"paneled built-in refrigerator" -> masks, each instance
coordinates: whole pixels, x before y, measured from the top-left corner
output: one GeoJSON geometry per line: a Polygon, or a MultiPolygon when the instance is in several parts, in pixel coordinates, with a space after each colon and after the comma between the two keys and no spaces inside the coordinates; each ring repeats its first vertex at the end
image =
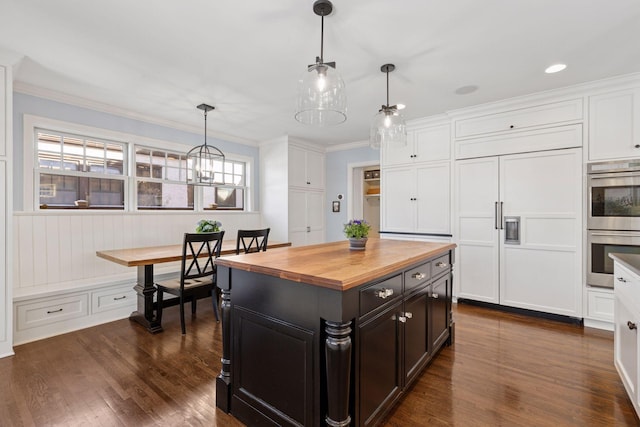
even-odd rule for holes
{"type": "Polygon", "coordinates": [[[458,247],[456,263],[457,297],[573,317],[582,317],[582,209],[582,157],[580,148],[469,159],[456,161],[456,231],[458,247]]]}

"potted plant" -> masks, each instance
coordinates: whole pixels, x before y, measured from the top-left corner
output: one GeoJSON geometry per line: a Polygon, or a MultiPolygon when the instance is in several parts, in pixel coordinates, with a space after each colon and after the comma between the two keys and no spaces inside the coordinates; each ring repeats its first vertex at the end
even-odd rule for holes
{"type": "Polygon", "coordinates": [[[368,238],[368,234],[370,229],[370,225],[363,219],[351,219],[348,223],[344,224],[344,232],[345,236],[349,239],[350,244],[349,248],[355,250],[364,250],[368,238]]]}
{"type": "Polygon", "coordinates": [[[220,227],[222,226],[221,222],[213,220],[201,220],[197,223],[196,232],[199,233],[205,233],[216,232],[220,231],[220,227]]]}

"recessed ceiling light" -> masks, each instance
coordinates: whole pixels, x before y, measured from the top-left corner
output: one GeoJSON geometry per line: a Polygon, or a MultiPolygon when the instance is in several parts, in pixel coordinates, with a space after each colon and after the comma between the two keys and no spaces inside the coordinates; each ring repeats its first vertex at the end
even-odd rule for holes
{"type": "Polygon", "coordinates": [[[545,69],[545,73],[551,74],[552,73],[556,73],[561,71],[565,69],[566,68],[566,64],[554,64],[545,69]]]}
{"type": "Polygon", "coordinates": [[[405,109],[406,107],[406,105],[404,104],[399,103],[397,104],[396,105],[397,109],[400,110],[405,109]]]}

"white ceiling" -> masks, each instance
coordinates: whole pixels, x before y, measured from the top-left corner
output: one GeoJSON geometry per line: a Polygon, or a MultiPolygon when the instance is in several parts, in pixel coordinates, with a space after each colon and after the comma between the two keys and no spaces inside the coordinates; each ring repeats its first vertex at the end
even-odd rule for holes
{"type": "Polygon", "coordinates": [[[333,0],[334,13],[325,18],[325,61],[334,61],[346,84],[348,100],[347,122],[331,128],[314,128],[297,123],[293,117],[297,80],[320,52],[320,18],[312,12],[313,0],[187,0],[110,0],[101,2],[70,0],[0,0],[0,47],[24,56],[14,71],[17,86],[47,89],[185,126],[203,126],[202,112],[194,107],[204,101],[217,107],[208,117],[209,133],[238,141],[262,141],[286,134],[325,145],[367,140],[371,118],[385,101],[385,76],[380,70],[381,64],[394,63],[397,70],[390,74],[390,103],[406,103],[405,119],[420,118],[454,109],[570,85],[640,71],[640,0],[333,0]],[[566,71],[548,76],[542,70],[556,62],[567,63],[566,71]],[[455,90],[470,85],[479,87],[474,93],[459,95],[455,90]]]}

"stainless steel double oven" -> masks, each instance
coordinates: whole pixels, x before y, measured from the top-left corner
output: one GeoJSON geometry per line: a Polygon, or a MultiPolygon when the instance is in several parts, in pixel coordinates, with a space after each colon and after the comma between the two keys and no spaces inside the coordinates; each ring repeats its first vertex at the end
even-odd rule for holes
{"type": "Polygon", "coordinates": [[[595,163],[588,164],[588,256],[587,285],[613,288],[613,261],[607,254],[612,253],[629,253],[640,254],[640,159],[634,160],[595,163]]]}

